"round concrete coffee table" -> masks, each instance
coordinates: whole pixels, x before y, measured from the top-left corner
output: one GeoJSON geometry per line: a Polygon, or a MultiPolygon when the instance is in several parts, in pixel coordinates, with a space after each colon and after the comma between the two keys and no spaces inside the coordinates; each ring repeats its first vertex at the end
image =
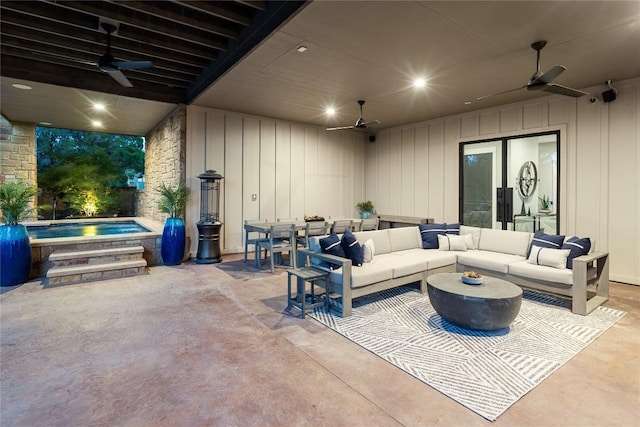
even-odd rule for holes
{"type": "Polygon", "coordinates": [[[428,293],[431,303],[435,310],[441,317],[449,322],[467,329],[484,330],[488,331],[506,328],[517,316],[521,307],[522,295],[522,289],[518,286],[504,280],[485,276],[481,285],[472,285],[464,284],[461,279],[462,273],[442,273],[427,277],[428,293]]]}

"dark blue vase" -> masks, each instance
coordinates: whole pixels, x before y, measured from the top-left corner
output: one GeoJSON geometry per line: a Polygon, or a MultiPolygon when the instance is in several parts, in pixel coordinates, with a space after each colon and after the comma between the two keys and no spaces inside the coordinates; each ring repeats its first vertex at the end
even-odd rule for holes
{"type": "Polygon", "coordinates": [[[163,231],[161,254],[164,265],[180,265],[184,256],[186,236],[185,231],[185,224],[183,218],[168,218],[165,223],[163,231]]]}
{"type": "Polygon", "coordinates": [[[31,248],[28,232],[24,225],[0,226],[0,286],[14,286],[26,282],[30,273],[32,257],[31,248]]]}

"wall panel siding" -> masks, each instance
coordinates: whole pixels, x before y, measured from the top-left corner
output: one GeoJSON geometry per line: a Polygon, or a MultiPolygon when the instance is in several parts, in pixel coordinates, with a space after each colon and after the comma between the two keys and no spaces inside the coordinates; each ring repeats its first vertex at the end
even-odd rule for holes
{"type": "Polygon", "coordinates": [[[415,172],[415,132],[414,128],[402,129],[401,136],[401,185],[400,189],[401,199],[401,212],[410,212],[411,215],[415,215],[415,172]]]}
{"type": "Polygon", "coordinates": [[[609,135],[609,195],[608,248],[615,256],[611,256],[610,269],[621,276],[621,280],[632,283],[640,283],[640,174],[639,170],[640,160],[640,85],[628,88],[620,87],[615,101],[603,106],[608,112],[610,130],[609,135]]]}
{"type": "Polygon", "coordinates": [[[425,123],[415,127],[415,167],[414,172],[415,186],[414,190],[415,206],[415,216],[428,216],[429,210],[429,200],[428,196],[429,184],[429,179],[428,168],[429,162],[428,127],[425,123]]]}
{"type": "Polygon", "coordinates": [[[224,178],[224,185],[221,185],[221,213],[226,211],[225,222],[227,232],[221,236],[223,240],[222,246],[239,250],[243,247],[243,225],[242,214],[243,198],[236,195],[242,194],[243,171],[242,167],[243,161],[243,121],[241,116],[232,115],[226,118],[225,129],[225,140],[230,143],[224,144],[224,169],[224,174],[218,171],[224,178]]]}
{"type": "Polygon", "coordinates": [[[445,221],[444,214],[444,163],[445,159],[444,154],[444,122],[440,121],[429,124],[429,159],[430,161],[428,170],[429,174],[429,186],[428,193],[430,210],[429,217],[434,218],[435,222],[441,222],[445,221]]]}

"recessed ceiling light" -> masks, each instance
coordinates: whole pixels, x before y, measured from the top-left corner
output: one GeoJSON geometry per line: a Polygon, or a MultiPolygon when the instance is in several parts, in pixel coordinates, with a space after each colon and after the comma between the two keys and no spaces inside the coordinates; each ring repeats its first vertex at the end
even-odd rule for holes
{"type": "Polygon", "coordinates": [[[92,125],[95,127],[102,127],[102,122],[97,120],[93,120],[95,121],[92,121],[92,125]]]}
{"type": "Polygon", "coordinates": [[[305,46],[299,46],[296,50],[301,53],[305,52],[307,49],[307,47],[305,46]]]}
{"type": "Polygon", "coordinates": [[[102,111],[105,110],[105,105],[101,103],[94,103],[93,107],[94,107],[95,111],[96,110],[102,111]]]}
{"type": "Polygon", "coordinates": [[[27,90],[31,90],[32,88],[33,87],[23,84],[12,84],[13,87],[18,89],[27,90]]]}
{"type": "Polygon", "coordinates": [[[414,81],[414,87],[419,88],[425,87],[426,83],[426,80],[422,78],[416,78],[414,81]]]}
{"type": "Polygon", "coordinates": [[[327,108],[325,112],[326,112],[327,115],[333,116],[335,113],[335,109],[330,107],[328,108],[327,108]]]}
{"type": "Polygon", "coordinates": [[[51,122],[47,122],[43,121],[38,124],[46,126],[51,126],[52,124],[51,122]]]}

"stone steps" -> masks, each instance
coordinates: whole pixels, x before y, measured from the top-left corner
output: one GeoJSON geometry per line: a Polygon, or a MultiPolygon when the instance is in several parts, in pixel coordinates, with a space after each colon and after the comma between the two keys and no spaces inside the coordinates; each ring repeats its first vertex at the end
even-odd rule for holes
{"type": "Polygon", "coordinates": [[[113,248],[94,250],[66,251],[56,251],[49,256],[50,267],[46,273],[47,285],[50,287],[123,277],[132,276],[146,273],[147,262],[143,257],[144,248],[140,246],[124,246],[113,248]]]}

